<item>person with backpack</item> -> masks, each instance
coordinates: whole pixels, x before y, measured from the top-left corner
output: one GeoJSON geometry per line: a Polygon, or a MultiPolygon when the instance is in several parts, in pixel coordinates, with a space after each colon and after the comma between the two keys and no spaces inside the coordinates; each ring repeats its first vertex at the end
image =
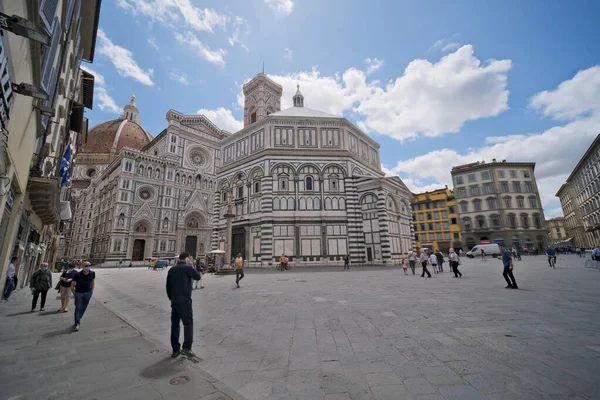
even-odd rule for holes
{"type": "Polygon", "coordinates": [[[445,261],[442,253],[438,250],[436,250],[435,256],[436,254],[438,264],[438,268],[440,272],[443,272],[443,264],[445,261]]]}

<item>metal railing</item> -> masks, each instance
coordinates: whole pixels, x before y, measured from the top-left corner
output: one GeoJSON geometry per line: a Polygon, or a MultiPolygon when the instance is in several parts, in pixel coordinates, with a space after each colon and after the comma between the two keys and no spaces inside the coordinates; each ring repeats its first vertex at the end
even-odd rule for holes
{"type": "Polygon", "coordinates": [[[47,156],[43,156],[38,154],[33,154],[32,161],[30,169],[30,174],[32,177],[52,179],[57,179],[60,175],[60,163],[61,159],[58,157],[47,156]]]}

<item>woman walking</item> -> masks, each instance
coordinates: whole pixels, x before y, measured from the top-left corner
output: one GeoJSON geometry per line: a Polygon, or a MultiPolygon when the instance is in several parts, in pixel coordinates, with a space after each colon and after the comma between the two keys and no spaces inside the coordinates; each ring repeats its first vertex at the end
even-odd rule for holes
{"type": "Polygon", "coordinates": [[[435,254],[437,258],[438,264],[438,268],[440,272],[443,272],[443,264],[445,261],[442,253],[438,250],[437,249],[435,254]]]}
{"type": "Polygon", "coordinates": [[[50,288],[52,288],[52,275],[48,268],[48,263],[42,263],[40,268],[33,274],[31,279],[30,286],[33,294],[32,307],[31,312],[35,312],[37,304],[38,298],[41,293],[41,306],[40,311],[44,311],[47,293],[50,288]]]}
{"type": "Polygon", "coordinates": [[[455,278],[462,277],[462,273],[458,270],[459,261],[459,257],[458,256],[455,252],[453,248],[449,248],[449,256],[450,264],[451,268],[455,275],[455,278]]]}
{"type": "Polygon", "coordinates": [[[69,299],[71,294],[70,288],[72,283],[73,278],[76,274],[73,263],[68,263],[68,269],[62,273],[59,284],[59,288],[61,300],[61,307],[57,312],[67,312],[68,310],[69,299]]]}

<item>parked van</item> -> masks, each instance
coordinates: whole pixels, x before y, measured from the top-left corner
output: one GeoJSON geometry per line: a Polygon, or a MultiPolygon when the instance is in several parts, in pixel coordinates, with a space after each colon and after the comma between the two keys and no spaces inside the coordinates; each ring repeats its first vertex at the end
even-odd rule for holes
{"type": "Polygon", "coordinates": [[[500,249],[498,244],[481,244],[473,247],[470,251],[466,253],[467,257],[473,258],[480,255],[482,249],[486,255],[490,255],[495,257],[501,254],[500,249]]]}

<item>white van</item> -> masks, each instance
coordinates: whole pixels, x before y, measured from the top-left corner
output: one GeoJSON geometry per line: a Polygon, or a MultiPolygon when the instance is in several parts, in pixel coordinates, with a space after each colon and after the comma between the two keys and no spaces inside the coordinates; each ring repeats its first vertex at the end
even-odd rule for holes
{"type": "Polygon", "coordinates": [[[473,258],[480,255],[482,249],[486,255],[495,257],[501,254],[501,252],[498,244],[481,244],[475,246],[469,251],[466,254],[467,257],[473,258]]]}

